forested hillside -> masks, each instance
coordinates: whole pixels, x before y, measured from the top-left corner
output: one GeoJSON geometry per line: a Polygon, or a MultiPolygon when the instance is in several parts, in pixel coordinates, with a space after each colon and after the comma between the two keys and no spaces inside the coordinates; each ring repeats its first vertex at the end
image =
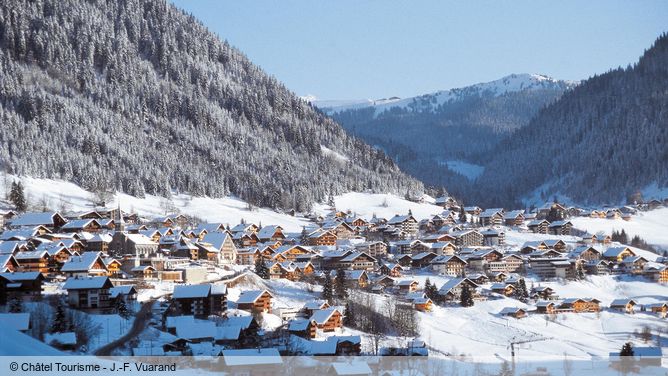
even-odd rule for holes
{"type": "Polygon", "coordinates": [[[210,32],[198,21],[164,1],[140,0],[117,1],[39,0],[3,0],[0,6],[0,167],[8,173],[71,180],[90,190],[118,189],[137,196],[147,193],[167,195],[173,190],[218,197],[232,193],[256,205],[306,210],[314,200],[322,200],[329,194],[365,190],[404,193],[408,190],[422,190],[422,184],[403,174],[385,154],[346,134],[340,126],[311,107],[249,61],[246,57],[210,32]]]}
{"type": "Polygon", "coordinates": [[[396,161],[401,168],[431,185],[445,186],[458,196],[468,189],[468,181],[461,175],[447,168],[445,161],[460,160],[476,163],[505,136],[528,124],[529,120],[544,106],[554,101],[575,84],[570,82],[555,80],[544,76],[523,74],[508,76],[496,81],[464,87],[377,105],[355,105],[350,108],[321,108],[351,133],[382,149],[396,161]]]}
{"type": "Polygon", "coordinates": [[[635,65],[617,69],[588,79],[543,110],[527,125],[502,142],[488,154],[483,175],[477,180],[474,198],[482,199],[488,204],[503,204],[515,201],[538,189],[547,200],[555,193],[561,193],[580,203],[599,203],[624,201],[631,193],[653,184],[662,187],[668,187],[668,35],[663,34],[635,65]]]}

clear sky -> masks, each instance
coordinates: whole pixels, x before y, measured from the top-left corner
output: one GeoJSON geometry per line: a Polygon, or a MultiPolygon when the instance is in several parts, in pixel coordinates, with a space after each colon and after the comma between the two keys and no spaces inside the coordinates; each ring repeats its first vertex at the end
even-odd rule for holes
{"type": "Polygon", "coordinates": [[[375,99],[393,96],[405,97],[497,79],[512,73],[539,73],[562,79],[577,80],[635,62],[661,33],[668,30],[668,1],[566,0],[542,1],[538,0],[488,1],[462,0],[406,1],[334,0],[171,0],[174,4],[197,17],[210,29],[245,53],[252,61],[283,82],[298,95],[314,95],[320,99],[375,99]]]}

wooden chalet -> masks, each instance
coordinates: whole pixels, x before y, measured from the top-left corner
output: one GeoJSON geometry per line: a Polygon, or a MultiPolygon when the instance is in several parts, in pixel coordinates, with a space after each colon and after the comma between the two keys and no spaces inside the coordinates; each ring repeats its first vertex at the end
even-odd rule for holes
{"type": "Polygon", "coordinates": [[[522,318],[527,316],[527,311],[524,309],[516,307],[504,307],[499,313],[499,315],[508,317],[512,317],[518,319],[522,318]]]}
{"type": "Polygon", "coordinates": [[[174,287],[174,291],[172,295],[173,306],[176,314],[181,315],[190,315],[205,318],[211,315],[221,315],[227,310],[227,292],[226,285],[222,284],[204,284],[202,285],[178,285],[174,287]]]}
{"type": "Polygon", "coordinates": [[[548,230],[549,228],[550,222],[544,219],[538,219],[532,221],[528,223],[527,228],[534,233],[544,234],[548,234],[548,230]]]}
{"type": "Polygon", "coordinates": [[[621,262],[627,257],[637,256],[630,248],[621,246],[622,247],[611,247],[606,250],[603,254],[603,258],[610,261],[617,262],[621,262]]]}
{"type": "Polygon", "coordinates": [[[242,292],[237,301],[237,308],[243,310],[251,312],[262,312],[271,313],[272,309],[272,303],[273,295],[266,290],[249,290],[242,292]]]}
{"type": "Polygon", "coordinates": [[[113,286],[110,280],[107,276],[95,276],[97,277],[75,278],[68,278],[63,287],[68,293],[68,302],[71,307],[82,309],[107,309],[112,307],[113,302],[110,298],[110,290],[113,286]]]}
{"type": "Polygon", "coordinates": [[[307,235],[304,241],[304,245],[315,246],[332,246],[336,245],[337,237],[333,232],[322,229],[316,229],[307,235]]]}
{"type": "Polygon", "coordinates": [[[332,332],[343,327],[343,316],[341,312],[336,308],[331,307],[326,309],[318,310],[314,311],[312,315],[309,320],[315,322],[317,328],[325,332],[332,332]]]}
{"type": "Polygon", "coordinates": [[[634,299],[623,298],[621,299],[614,299],[610,305],[610,309],[630,314],[634,313],[637,303],[634,299]]]}
{"type": "Polygon", "coordinates": [[[556,309],[560,312],[573,312],[577,313],[594,312],[600,312],[600,301],[596,299],[592,298],[570,298],[568,299],[564,299],[561,303],[556,309]]]}
{"type": "Polygon", "coordinates": [[[464,275],[464,272],[467,265],[467,261],[460,257],[456,255],[443,255],[435,258],[430,262],[432,270],[438,274],[452,276],[456,277],[464,275]]]}

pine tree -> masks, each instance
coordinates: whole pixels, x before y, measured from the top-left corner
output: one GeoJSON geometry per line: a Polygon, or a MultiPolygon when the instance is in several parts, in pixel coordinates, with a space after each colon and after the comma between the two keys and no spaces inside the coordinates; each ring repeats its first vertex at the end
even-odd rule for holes
{"type": "Polygon", "coordinates": [[[474,305],[474,303],[471,292],[468,286],[469,285],[464,284],[461,291],[460,300],[460,305],[464,307],[470,307],[474,305]]]}
{"type": "Polygon", "coordinates": [[[18,297],[14,297],[10,302],[8,309],[10,313],[19,313],[23,312],[23,307],[22,300],[18,297]]]}
{"type": "Polygon", "coordinates": [[[584,280],[586,277],[583,264],[582,262],[578,262],[576,263],[575,278],[578,280],[584,280]]]}
{"type": "Polygon", "coordinates": [[[459,220],[462,223],[466,223],[467,221],[466,211],[464,206],[463,203],[460,207],[459,220]]]}
{"type": "Polygon", "coordinates": [[[336,297],[343,300],[347,298],[348,294],[346,284],[346,274],[344,268],[338,268],[336,272],[335,289],[335,293],[336,297]]]}
{"type": "Polygon", "coordinates": [[[20,212],[25,212],[27,209],[27,204],[22,183],[20,182],[13,182],[12,185],[9,200],[13,203],[16,210],[20,212]]]}
{"type": "Polygon", "coordinates": [[[427,277],[425,281],[424,290],[425,295],[427,295],[429,297],[428,295],[431,288],[431,283],[429,277],[427,277]]]}
{"type": "Polygon", "coordinates": [[[115,304],[115,309],[118,315],[124,319],[129,319],[132,315],[132,313],[128,308],[125,301],[119,297],[116,301],[115,304]]]}
{"type": "Polygon", "coordinates": [[[56,309],[52,324],[50,329],[50,333],[66,332],[70,329],[69,318],[66,312],[65,306],[63,302],[59,300],[56,309]]]}
{"type": "Polygon", "coordinates": [[[349,301],[346,301],[345,308],[345,314],[343,322],[344,325],[350,327],[355,327],[355,317],[354,312],[351,305],[349,301]]]}
{"type": "Polygon", "coordinates": [[[634,356],[634,351],[631,343],[630,342],[626,342],[622,347],[620,352],[620,356],[623,357],[630,357],[634,356]]]}
{"type": "Polygon", "coordinates": [[[322,298],[323,299],[328,302],[329,305],[333,304],[333,295],[332,282],[331,275],[329,271],[326,271],[325,274],[324,281],[323,285],[322,298]]]}
{"type": "Polygon", "coordinates": [[[255,272],[260,278],[265,279],[269,279],[270,277],[269,269],[267,266],[264,258],[260,256],[256,259],[255,264],[255,272]]]}

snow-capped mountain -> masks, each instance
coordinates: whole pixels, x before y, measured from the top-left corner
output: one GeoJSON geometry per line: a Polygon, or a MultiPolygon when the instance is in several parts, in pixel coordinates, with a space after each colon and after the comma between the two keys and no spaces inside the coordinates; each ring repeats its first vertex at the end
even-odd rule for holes
{"type": "Polygon", "coordinates": [[[455,102],[473,96],[483,97],[488,96],[494,97],[513,92],[547,90],[564,90],[576,86],[579,82],[573,81],[558,80],[548,76],[539,74],[511,74],[500,79],[489,82],[475,84],[470,86],[439,91],[414,97],[404,98],[393,97],[376,100],[365,99],[359,100],[320,100],[313,98],[309,98],[311,103],[330,115],[343,111],[374,107],[376,111],[376,116],[391,108],[398,108],[421,112],[434,111],[440,106],[449,102],[455,102]]]}

